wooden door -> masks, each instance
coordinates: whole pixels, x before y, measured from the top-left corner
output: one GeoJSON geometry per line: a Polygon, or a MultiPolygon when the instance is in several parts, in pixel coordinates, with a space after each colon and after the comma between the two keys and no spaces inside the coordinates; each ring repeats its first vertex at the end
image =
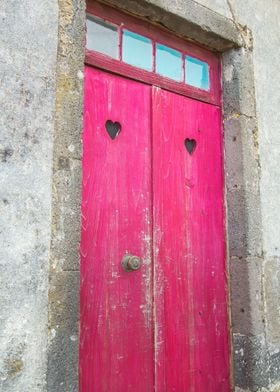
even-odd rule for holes
{"type": "Polygon", "coordinates": [[[226,294],[221,133],[220,108],[86,66],[83,146],[83,180],[81,258],[81,321],[80,344],[80,392],[87,392],[170,392],[229,392],[229,363],[226,294]],[[137,255],[141,260],[140,269],[126,272],[120,263],[126,254],[137,255]]]}
{"type": "Polygon", "coordinates": [[[81,243],[81,323],[80,346],[80,390],[84,392],[123,392],[127,391],[140,392],[152,391],[154,374],[153,365],[152,290],[151,244],[152,236],[151,209],[151,90],[148,86],[87,67],[85,77],[85,98],[83,144],[82,234],[81,243]],[[131,253],[142,258],[142,265],[140,271],[126,272],[122,269],[121,260],[126,253],[131,253]]]}
{"type": "Polygon", "coordinates": [[[225,288],[225,257],[221,129],[221,113],[218,107],[177,95],[154,87],[153,92],[153,200],[154,220],[153,224],[154,242],[154,298],[156,329],[155,337],[156,383],[156,391],[215,392],[229,391],[229,364],[226,293],[225,288]]]}

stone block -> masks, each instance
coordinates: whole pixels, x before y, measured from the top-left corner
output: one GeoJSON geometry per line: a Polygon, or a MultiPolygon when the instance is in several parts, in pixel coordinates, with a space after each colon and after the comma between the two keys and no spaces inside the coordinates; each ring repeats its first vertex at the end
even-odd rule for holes
{"type": "Polygon", "coordinates": [[[79,259],[80,229],[80,222],[81,208],[80,204],[81,194],[81,161],[61,156],[58,156],[56,164],[57,170],[55,171],[54,176],[53,211],[53,231],[51,259],[51,268],[58,271],[65,270],[79,270],[79,259]]]}
{"type": "Polygon", "coordinates": [[[246,115],[246,116],[255,118],[256,114],[254,91],[255,91],[255,86],[253,60],[253,56],[251,51],[244,48],[234,49],[225,52],[222,57],[223,69],[223,102],[224,114],[226,118],[236,113],[246,115]]]}
{"type": "Polygon", "coordinates": [[[53,274],[50,282],[49,301],[50,316],[49,321],[49,348],[47,380],[47,387],[49,391],[74,392],[78,391],[78,379],[77,375],[78,369],[78,341],[79,319],[79,272],[65,271],[53,274]]]}
{"type": "Polygon", "coordinates": [[[249,257],[245,259],[231,258],[229,263],[230,277],[231,307],[232,332],[246,335],[256,335],[264,333],[264,312],[262,278],[263,260],[260,258],[251,258],[249,257]]]}
{"type": "Polygon", "coordinates": [[[225,167],[226,185],[228,190],[237,189],[243,187],[250,192],[257,193],[259,192],[259,179],[260,175],[259,162],[259,154],[257,128],[255,119],[244,116],[242,115],[236,114],[224,120],[224,131],[225,153],[225,167]]]}
{"type": "Polygon", "coordinates": [[[242,45],[242,39],[238,29],[233,21],[205,7],[192,0],[178,0],[173,2],[166,0],[154,0],[138,1],[134,0],[130,1],[122,0],[105,0],[107,4],[112,5],[131,13],[145,18],[166,28],[178,35],[182,36],[215,50],[222,51],[232,47],[237,47],[242,45]]]}
{"type": "Polygon", "coordinates": [[[273,384],[276,384],[279,379],[280,365],[280,351],[275,351],[274,353],[270,353],[267,348],[264,337],[263,335],[253,336],[249,336],[238,334],[234,334],[233,338],[234,346],[234,355],[235,385],[237,387],[250,392],[275,391],[273,384]]]}
{"type": "Polygon", "coordinates": [[[229,256],[234,257],[261,256],[262,252],[261,216],[260,211],[259,195],[251,193],[245,192],[244,188],[240,188],[232,191],[227,192],[227,229],[229,249],[229,256]]]}

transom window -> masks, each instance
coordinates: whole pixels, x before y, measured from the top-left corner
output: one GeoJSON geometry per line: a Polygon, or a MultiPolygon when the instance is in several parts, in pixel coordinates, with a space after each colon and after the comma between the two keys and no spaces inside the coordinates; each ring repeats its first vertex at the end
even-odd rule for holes
{"type": "Polygon", "coordinates": [[[197,58],[193,57],[148,37],[129,30],[115,24],[110,23],[95,16],[87,15],[87,49],[96,51],[139,68],[156,73],[179,82],[183,82],[194,87],[205,90],[209,90],[209,68],[208,63],[197,58]]]}
{"type": "Polygon", "coordinates": [[[99,68],[175,92],[187,96],[217,105],[221,105],[220,60],[219,55],[186,40],[173,35],[169,31],[155,26],[145,21],[138,19],[95,1],[88,1],[87,8],[86,31],[86,64],[99,68]]]}

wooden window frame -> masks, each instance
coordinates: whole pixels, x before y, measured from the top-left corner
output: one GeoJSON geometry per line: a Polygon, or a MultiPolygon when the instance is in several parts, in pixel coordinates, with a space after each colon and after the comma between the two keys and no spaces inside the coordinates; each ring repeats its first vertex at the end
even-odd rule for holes
{"type": "MultiPolygon", "coordinates": [[[[155,64],[153,64],[153,71],[147,71],[136,67],[117,59],[112,58],[106,55],[92,50],[86,49],[85,58],[85,63],[89,65],[151,85],[157,86],[173,92],[215,105],[221,106],[221,63],[219,54],[210,51],[197,45],[175,36],[162,29],[144,21],[94,1],[88,1],[86,12],[90,16],[95,16],[104,20],[104,21],[118,25],[118,33],[120,38],[122,37],[122,30],[126,29],[149,38],[154,42],[168,46],[183,53],[183,56],[190,56],[207,63],[209,67],[209,76],[210,86],[209,90],[203,90],[187,84],[184,81],[180,82],[170,79],[155,73],[155,64]]],[[[155,50],[155,44],[153,43],[153,50],[155,50]]],[[[119,51],[121,51],[121,38],[120,45],[119,51]]]]}

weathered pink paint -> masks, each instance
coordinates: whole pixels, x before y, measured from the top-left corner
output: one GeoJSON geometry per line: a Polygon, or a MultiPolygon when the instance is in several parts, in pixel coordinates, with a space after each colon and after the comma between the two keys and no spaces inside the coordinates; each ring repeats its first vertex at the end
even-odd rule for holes
{"type": "Polygon", "coordinates": [[[153,153],[154,269],[155,317],[156,391],[193,392],[225,392],[230,390],[229,381],[229,360],[226,291],[225,287],[225,257],[223,197],[222,150],[220,122],[221,117],[220,108],[177,95],[154,87],[153,92],[153,153]],[[196,146],[190,155],[184,144],[186,138],[196,140],[196,146]]]}
{"type": "Polygon", "coordinates": [[[85,73],[85,98],[83,144],[82,234],[81,243],[81,322],[80,345],[80,392],[125,392],[151,392],[154,381],[152,313],[151,220],[151,88],[133,81],[103,73],[87,67],[85,73]],[[131,272],[124,272],[121,267],[122,256],[128,252],[143,258],[143,265],[139,271],[131,272]],[[121,132],[113,141],[106,132],[105,125],[107,120],[121,123],[121,132]]]}
{"type": "Polygon", "coordinates": [[[172,392],[229,392],[229,352],[227,319],[223,195],[221,113],[218,107],[197,101],[151,86],[86,67],[83,145],[83,180],[81,258],[81,321],[80,344],[80,392],[172,392]],[[140,270],[133,272],[124,272],[121,267],[122,256],[127,253],[135,254],[144,260],[140,270]],[[106,131],[105,124],[107,120],[121,123],[121,131],[113,141],[106,131]],[[191,155],[185,145],[186,138],[196,140],[196,145],[191,155]]]}

